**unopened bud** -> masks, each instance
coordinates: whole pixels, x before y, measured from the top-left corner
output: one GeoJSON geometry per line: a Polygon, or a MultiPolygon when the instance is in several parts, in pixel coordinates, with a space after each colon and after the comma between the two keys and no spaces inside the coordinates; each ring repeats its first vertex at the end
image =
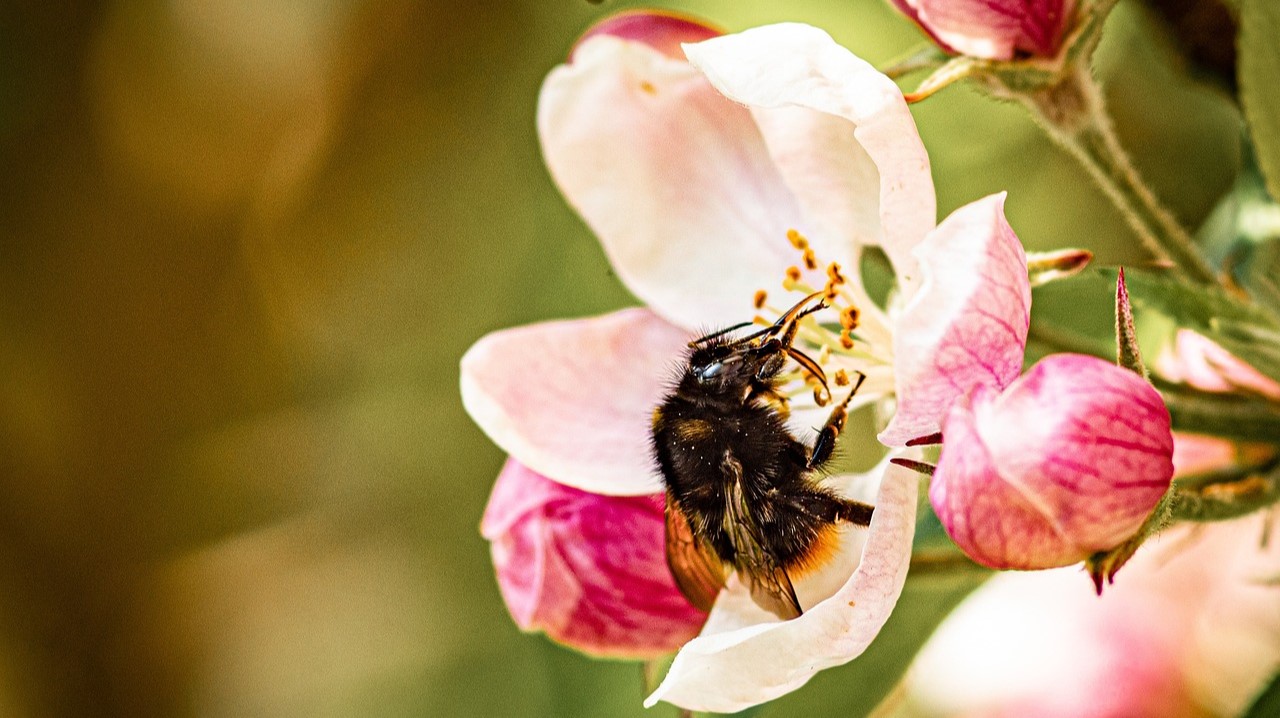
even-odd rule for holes
{"type": "Polygon", "coordinates": [[[1037,569],[1068,565],[1120,546],[1135,535],[1168,489],[1173,474],[1171,420],[1158,392],[1137,374],[1095,357],[1062,353],[1044,359],[1002,392],[979,390],[970,403],[953,406],[944,425],[945,443],[929,494],[934,509],[951,538],[975,561],[996,569],[1037,569]]]}

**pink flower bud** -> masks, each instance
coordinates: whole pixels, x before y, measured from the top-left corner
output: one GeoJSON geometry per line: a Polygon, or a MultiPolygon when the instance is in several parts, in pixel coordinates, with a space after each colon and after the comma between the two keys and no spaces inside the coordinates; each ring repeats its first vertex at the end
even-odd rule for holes
{"type": "Polygon", "coordinates": [[[662,495],[619,497],[594,494],[557,483],[509,459],[497,480],[481,524],[481,533],[490,542],[500,590],[515,622],[524,630],[545,632],[552,639],[592,655],[623,658],[649,658],[672,652],[696,635],[707,616],[690,605],[677,589],[666,563],[664,549],[664,503],[662,495]]]}
{"type": "Polygon", "coordinates": [[[929,491],[932,505],[951,538],[976,561],[991,568],[1038,569],[1072,564],[1098,552],[1114,548],[1134,534],[1169,487],[1173,472],[1170,416],[1158,393],[1137,374],[1097,358],[1070,353],[1047,357],[998,395],[988,389],[953,407],[944,425],[945,445],[929,491]]]}
{"type": "Polygon", "coordinates": [[[917,23],[945,50],[981,58],[1004,60],[1013,59],[1016,53],[1050,57],[1056,55],[1075,7],[1075,0],[892,0],[901,11],[917,23]]]}

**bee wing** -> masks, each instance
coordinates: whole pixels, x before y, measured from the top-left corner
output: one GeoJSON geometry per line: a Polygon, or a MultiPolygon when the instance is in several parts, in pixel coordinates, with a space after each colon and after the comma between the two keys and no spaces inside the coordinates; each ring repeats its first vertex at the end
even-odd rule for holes
{"type": "Polygon", "coordinates": [[[738,480],[730,483],[730,494],[727,506],[732,529],[732,538],[737,553],[735,560],[740,576],[748,585],[755,603],[783,619],[795,618],[802,614],[802,610],[788,574],[768,548],[741,488],[741,464],[727,455],[722,463],[727,471],[736,471],[738,480]]]}
{"type": "Polygon", "coordinates": [[[753,573],[749,578],[752,599],[758,605],[785,620],[800,616],[802,611],[788,574],[784,568],[775,566],[771,569],[753,573]]]}
{"type": "Polygon", "coordinates": [[[709,612],[726,580],[723,563],[712,547],[695,535],[686,515],[669,494],[666,501],[665,524],[665,545],[667,562],[678,587],[691,604],[704,611],[709,612]]]}

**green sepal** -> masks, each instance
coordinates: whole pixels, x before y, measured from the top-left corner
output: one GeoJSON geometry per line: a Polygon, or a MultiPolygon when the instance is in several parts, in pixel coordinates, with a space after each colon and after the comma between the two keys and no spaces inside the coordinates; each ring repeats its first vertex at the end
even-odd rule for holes
{"type": "Polygon", "coordinates": [[[1231,394],[1202,392],[1185,386],[1157,382],[1157,386],[1169,411],[1173,427],[1182,432],[1202,434],[1239,441],[1275,442],[1280,435],[1280,404],[1259,397],[1231,394]]]}
{"type": "Polygon", "coordinates": [[[1117,277],[1115,299],[1115,317],[1117,356],[1117,364],[1134,372],[1145,379],[1149,378],[1142,360],[1136,333],[1131,304],[1126,288],[1124,270],[1120,267],[1117,277]]]}
{"type": "Polygon", "coordinates": [[[1113,584],[1116,573],[1127,563],[1146,540],[1169,525],[1172,519],[1172,509],[1176,501],[1174,489],[1170,488],[1163,496],[1138,530],[1127,540],[1110,550],[1096,553],[1086,559],[1085,566],[1093,581],[1097,594],[1101,595],[1105,585],[1113,584]]]}
{"type": "Polygon", "coordinates": [[[1232,520],[1272,506],[1280,499],[1280,469],[1276,469],[1276,462],[1273,458],[1266,467],[1245,467],[1175,482],[1170,516],[1173,521],[1208,522],[1232,520]]]}

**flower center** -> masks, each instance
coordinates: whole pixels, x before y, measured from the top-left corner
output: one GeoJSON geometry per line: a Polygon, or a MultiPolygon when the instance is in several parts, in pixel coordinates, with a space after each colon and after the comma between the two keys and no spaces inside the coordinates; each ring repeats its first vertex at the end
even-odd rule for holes
{"type": "MultiPolygon", "coordinates": [[[[820,292],[828,309],[800,318],[794,346],[813,358],[836,387],[848,386],[854,373],[861,372],[870,376],[886,373],[890,366],[890,360],[857,331],[863,314],[843,268],[836,262],[826,263],[826,281],[820,289],[806,279],[801,265],[813,275],[822,264],[806,238],[797,229],[787,231],[787,240],[801,254],[801,262],[786,269],[781,285],[786,301],[777,304],[771,303],[769,294],[764,288],[754,292],[753,305],[758,312],[754,319],[755,324],[770,326],[798,299],[820,292]],[[836,316],[836,321],[831,320],[832,311],[836,316]]],[[[781,394],[791,399],[811,394],[817,406],[825,406],[832,398],[815,374],[801,368],[797,368],[778,375],[781,394]]]]}

